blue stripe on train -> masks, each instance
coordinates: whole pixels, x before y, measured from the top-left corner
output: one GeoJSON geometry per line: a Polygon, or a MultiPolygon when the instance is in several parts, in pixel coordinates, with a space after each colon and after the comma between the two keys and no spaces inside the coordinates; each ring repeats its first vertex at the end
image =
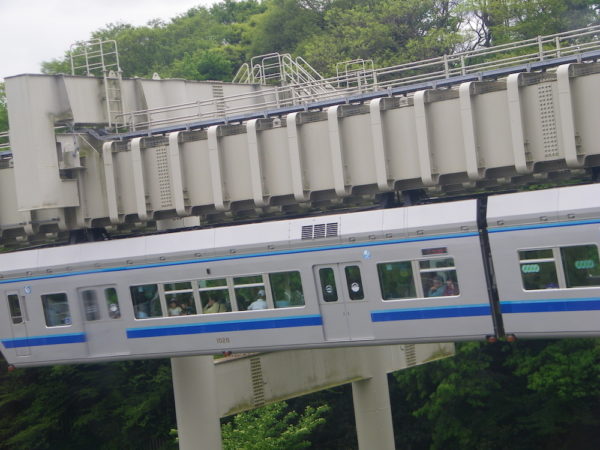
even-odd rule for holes
{"type": "Polygon", "coordinates": [[[130,328],[126,330],[127,336],[129,339],[139,338],[184,335],[223,332],[272,329],[311,326],[321,326],[323,322],[320,315],[312,315],[310,316],[290,317],[236,321],[203,323],[139,328],[130,328]]]}
{"type": "Polygon", "coordinates": [[[375,311],[371,312],[371,318],[373,322],[412,320],[429,319],[466,317],[481,316],[487,316],[491,315],[491,309],[489,304],[479,304],[477,305],[468,305],[448,306],[425,308],[400,309],[375,311]]]}
{"type": "Polygon", "coordinates": [[[517,313],[555,312],[580,311],[593,311],[600,310],[600,298],[581,298],[577,299],[548,299],[528,301],[501,301],[501,311],[506,314],[517,313]]]}
{"type": "Polygon", "coordinates": [[[584,225],[596,224],[600,223],[600,219],[590,219],[588,220],[576,220],[568,222],[555,222],[539,224],[532,224],[498,227],[491,226],[487,229],[489,233],[498,233],[514,231],[532,230],[549,228],[566,227],[584,225]]]}
{"type": "Polygon", "coordinates": [[[76,343],[83,343],[87,341],[84,333],[73,333],[71,334],[36,336],[19,338],[9,339],[4,339],[1,341],[6,349],[25,347],[53,345],[76,343]]]}

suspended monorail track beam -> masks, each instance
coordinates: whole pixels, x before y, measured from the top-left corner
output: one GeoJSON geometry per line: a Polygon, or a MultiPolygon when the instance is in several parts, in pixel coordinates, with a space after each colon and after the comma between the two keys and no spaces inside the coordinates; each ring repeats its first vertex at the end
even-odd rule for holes
{"type": "MultiPolygon", "coordinates": [[[[118,134],[106,132],[107,116],[101,79],[74,76],[26,75],[6,78],[12,156],[0,161],[0,242],[55,240],[73,230],[108,227],[109,231],[153,228],[156,221],[194,217],[213,222],[284,213],[303,213],[308,208],[371,205],[377,195],[425,189],[437,195],[469,194],[483,190],[512,189],[525,183],[559,177],[584,178],[600,164],[600,64],[595,62],[598,50],[511,67],[309,103],[118,134]]],[[[251,111],[262,94],[259,105],[269,104],[271,93],[263,86],[177,80],[123,79],[119,91],[126,110],[159,110],[166,121],[178,121],[175,110],[163,106],[203,96],[220,105],[235,97],[251,111]]],[[[167,228],[186,226],[182,220],[162,224],[167,228]]]]}

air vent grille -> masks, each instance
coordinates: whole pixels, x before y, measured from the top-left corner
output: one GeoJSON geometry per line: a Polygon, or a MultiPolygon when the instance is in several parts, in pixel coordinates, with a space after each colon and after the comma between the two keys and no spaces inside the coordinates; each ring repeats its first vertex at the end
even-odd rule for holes
{"type": "Polygon", "coordinates": [[[332,237],[337,237],[339,227],[338,223],[334,222],[332,223],[323,223],[319,224],[309,225],[302,226],[301,235],[302,240],[312,239],[316,239],[332,237]]]}

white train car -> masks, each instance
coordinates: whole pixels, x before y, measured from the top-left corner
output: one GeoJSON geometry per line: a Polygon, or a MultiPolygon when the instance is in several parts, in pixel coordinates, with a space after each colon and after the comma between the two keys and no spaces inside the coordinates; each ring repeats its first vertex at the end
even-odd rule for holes
{"type": "Polygon", "coordinates": [[[598,254],[600,235],[600,184],[494,196],[484,201],[472,200],[190,231],[0,254],[0,349],[11,366],[27,366],[218,353],[397,343],[473,340],[504,336],[533,337],[600,336],[600,264],[598,254]]]}
{"type": "Polygon", "coordinates": [[[487,212],[490,247],[493,259],[505,333],[521,337],[568,337],[600,335],[600,265],[598,255],[598,245],[600,241],[600,184],[572,187],[490,197],[487,212]]]}
{"type": "Polygon", "coordinates": [[[181,232],[26,251],[0,255],[0,288],[3,292],[0,320],[0,349],[12,366],[27,366],[218,353],[224,351],[243,352],[326,346],[485,339],[495,333],[478,228],[476,200],[443,204],[419,206],[181,232]]]}

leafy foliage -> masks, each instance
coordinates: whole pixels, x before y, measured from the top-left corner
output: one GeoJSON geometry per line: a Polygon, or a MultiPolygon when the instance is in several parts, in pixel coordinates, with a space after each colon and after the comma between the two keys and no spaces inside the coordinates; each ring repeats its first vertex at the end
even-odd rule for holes
{"type": "MultiPolygon", "coordinates": [[[[139,27],[121,23],[111,24],[90,34],[95,39],[113,39],[118,42],[121,64],[125,76],[150,77],[155,72],[163,77],[184,77],[190,79],[230,80],[236,68],[253,56],[275,52],[286,52],[302,56],[327,76],[334,74],[336,62],[358,59],[373,60],[377,67],[424,59],[465,49],[490,46],[544,34],[550,34],[598,23],[600,12],[599,4],[592,0],[536,0],[524,2],[519,0],[265,0],[226,0],[209,8],[197,7],[168,21],[156,20],[139,27]]],[[[67,73],[71,68],[65,59],[46,62],[41,66],[45,73],[67,73]]]]}
{"type": "Polygon", "coordinates": [[[0,369],[4,369],[0,375],[0,449],[75,449],[96,448],[119,449],[143,449],[161,442],[169,442],[168,433],[174,421],[174,410],[170,366],[165,361],[153,360],[95,365],[59,366],[44,368],[32,368],[7,374],[5,363],[0,369]]]}
{"type": "Polygon", "coordinates": [[[0,83],[0,132],[8,130],[8,114],[6,102],[6,99],[4,83],[0,83]]]}
{"type": "Polygon", "coordinates": [[[416,439],[415,445],[436,448],[502,449],[507,448],[597,448],[600,442],[595,429],[598,423],[600,391],[600,341],[591,339],[520,342],[516,344],[501,343],[490,345],[479,343],[459,344],[456,357],[396,374],[398,394],[404,396],[404,403],[412,413],[412,418],[402,424],[402,431],[396,430],[396,435],[406,439],[406,426],[413,432],[409,439],[416,439]]]}
{"type": "Polygon", "coordinates": [[[302,414],[288,410],[286,402],[279,402],[254,410],[238,414],[234,418],[232,422],[227,423],[222,426],[223,449],[271,450],[308,448],[312,445],[307,439],[315,428],[326,423],[322,416],[328,411],[328,406],[320,406],[316,408],[308,405],[302,414]]]}

